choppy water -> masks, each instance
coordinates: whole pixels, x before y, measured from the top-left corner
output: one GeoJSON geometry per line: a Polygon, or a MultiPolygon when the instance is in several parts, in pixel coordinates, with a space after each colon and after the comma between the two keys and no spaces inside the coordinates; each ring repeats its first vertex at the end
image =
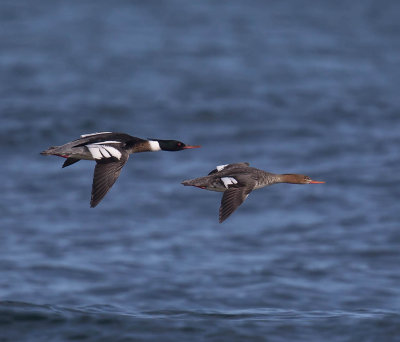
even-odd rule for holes
{"type": "Polygon", "coordinates": [[[122,1],[19,1],[0,2],[0,73],[0,147],[2,156],[0,210],[0,341],[88,340],[93,341],[295,341],[400,341],[400,229],[399,225],[400,67],[400,4],[395,1],[255,1],[251,2],[122,1]],[[61,170],[62,159],[38,155],[43,149],[75,139],[82,133],[117,130],[141,137],[178,139],[190,144],[202,144],[202,149],[174,153],[146,153],[131,157],[115,186],[96,209],[89,208],[93,163],[85,161],[61,170]],[[284,184],[256,191],[223,225],[216,223],[220,194],[180,186],[181,180],[205,175],[216,165],[241,161],[272,172],[304,173],[327,184],[304,186],[284,184]]]}

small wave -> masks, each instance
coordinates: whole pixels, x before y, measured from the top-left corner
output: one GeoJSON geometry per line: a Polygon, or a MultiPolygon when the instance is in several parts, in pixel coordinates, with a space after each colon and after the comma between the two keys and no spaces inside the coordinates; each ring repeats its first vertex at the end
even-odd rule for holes
{"type": "Polygon", "coordinates": [[[264,340],[264,336],[269,336],[269,341],[305,340],[310,341],[320,341],[323,336],[356,336],[358,341],[378,334],[384,339],[399,329],[400,313],[382,310],[328,311],[308,311],[267,308],[263,309],[231,310],[198,309],[194,310],[176,309],[164,309],[144,311],[131,311],[112,305],[66,306],[28,303],[3,300],[0,304],[0,338],[2,342],[51,340],[52,341],[78,340],[91,341],[186,341],[236,341],[251,340],[264,340]]]}
{"type": "Polygon", "coordinates": [[[212,318],[216,319],[237,320],[281,320],[312,319],[343,318],[365,319],[391,317],[400,319],[400,313],[395,311],[372,309],[363,309],[350,311],[336,310],[327,310],[329,311],[315,310],[306,311],[298,310],[290,310],[270,308],[238,310],[212,310],[202,309],[192,310],[166,309],[142,311],[130,311],[120,307],[106,304],[101,304],[71,307],[67,306],[44,304],[39,304],[11,301],[2,301],[0,304],[0,317],[4,318],[8,317],[8,321],[13,319],[22,320],[31,320],[35,321],[40,320],[63,316],[70,318],[76,316],[90,316],[94,317],[99,316],[129,317],[141,319],[154,319],[158,318],[173,319],[207,319],[212,318]]]}

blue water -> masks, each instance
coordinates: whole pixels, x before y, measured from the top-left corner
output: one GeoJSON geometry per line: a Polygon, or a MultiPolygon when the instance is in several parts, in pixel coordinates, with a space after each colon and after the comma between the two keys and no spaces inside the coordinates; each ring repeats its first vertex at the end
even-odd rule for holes
{"type": "Polygon", "coordinates": [[[400,3],[396,1],[191,1],[95,1],[5,0],[0,2],[0,150],[1,154],[0,239],[0,341],[313,341],[400,341],[400,229],[399,225],[400,169],[399,157],[400,135],[400,3]],[[179,139],[188,144],[202,144],[201,149],[178,152],[144,153],[131,157],[113,188],[96,209],[89,208],[93,163],[85,161],[61,170],[62,158],[40,156],[39,152],[50,146],[62,144],[84,134],[98,131],[119,131],[143,138],[179,139]],[[302,173],[327,183],[320,185],[277,185],[253,192],[243,205],[223,224],[217,224],[220,194],[180,185],[181,180],[205,175],[217,165],[244,161],[267,171],[279,173],[302,173]]]}

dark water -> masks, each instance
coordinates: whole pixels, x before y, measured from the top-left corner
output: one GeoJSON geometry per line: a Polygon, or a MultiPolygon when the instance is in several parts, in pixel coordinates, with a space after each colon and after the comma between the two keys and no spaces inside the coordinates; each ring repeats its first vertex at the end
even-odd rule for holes
{"type": "Polygon", "coordinates": [[[396,1],[123,1],[5,1],[0,2],[0,133],[1,163],[0,230],[0,341],[67,341],[400,341],[400,231],[399,223],[400,69],[400,3],[396,1]],[[95,131],[123,131],[139,137],[175,138],[190,144],[202,144],[202,149],[171,153],[148,153],[131,157],[116,185],[96,209],[89,208],[93,163],[83,162],[61,170],[62,159],[38,155],[41,150],[95,131]],[[216,165],[241,161],[272,172],[304,173],[327,184],[303,186],[284,184],[256,191],[223,225],[216,223],[220,194],[180,186],[181,180],[205,175],[216,165]]]}

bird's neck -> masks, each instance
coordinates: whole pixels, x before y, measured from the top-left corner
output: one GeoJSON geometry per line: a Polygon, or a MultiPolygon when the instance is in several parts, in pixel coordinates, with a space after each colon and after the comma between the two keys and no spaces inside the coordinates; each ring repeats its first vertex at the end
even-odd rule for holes
{"type": "Polygon", "coordinates": [[[147,152],[160,151],[161,149],[160,145],[159,145],[158,141],[154,140],[145,140],[139,139],[141,140],[137,140],[130,142],[127,143],[126,146],[129,153],[147,152]]]}
{"type": "Polygon", "coordinates": [[[299,175],[295,174],[278,174],[277,177],[277,183],[286,183],[297,184],[301,184],[301,180],[299,175]]]}
{"type": "Polygon", "coordinates": [[[258,178],[256,186],[257,189],[260,188],[270,185],[276,184],[279,183],[285,183],[290,182],[290,179],[287,179],[286,175],[280,174],[276,174],[260,170],[259,170],[260,175],[258,178]]]}

